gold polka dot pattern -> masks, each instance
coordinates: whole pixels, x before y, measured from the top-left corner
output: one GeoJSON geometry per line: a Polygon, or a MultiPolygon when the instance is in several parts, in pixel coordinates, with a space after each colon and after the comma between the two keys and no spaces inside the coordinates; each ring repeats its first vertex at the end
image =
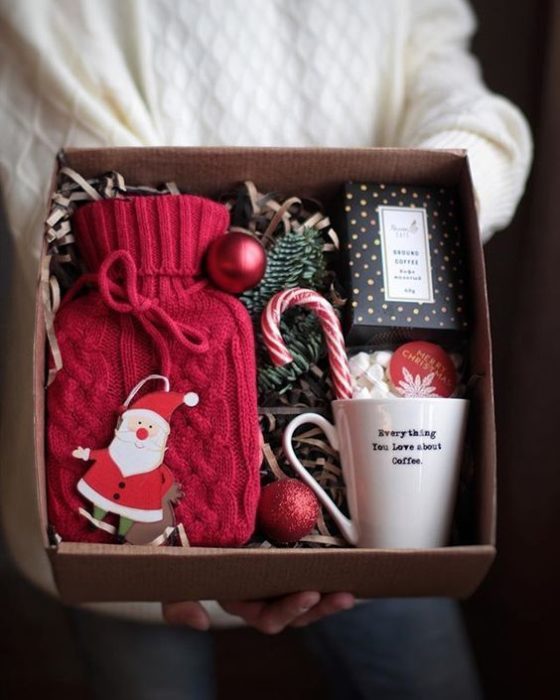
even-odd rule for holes
{"type": "MultiPolygon", "coordinates": [[[[340,230],[343,237],[342,249],[345,256],[346,288],[349,297],[347,327],[347,343],[353,345],[371,342],[379,331],[398,328],[407,329],[425,328],[460,331],[467,331],[469,326],[468,307],[468,283],[466,263],[466,251],[463,245],[459,196],[456,188],[417,186],[406,184],[347,183],[344,188],[344,220],[340,230]],[[432,302],[424,302],[387,299],[385,274],[386,270],[385,252],[379,206],[426,210],[428,266],[431,276],[432,302]]],[[[414,269],[406,269],[407,251],[403,249],[404,271],[412,275],[414,269]]],[[[402,251],[390,250],[393,255],[402,251]]]]}

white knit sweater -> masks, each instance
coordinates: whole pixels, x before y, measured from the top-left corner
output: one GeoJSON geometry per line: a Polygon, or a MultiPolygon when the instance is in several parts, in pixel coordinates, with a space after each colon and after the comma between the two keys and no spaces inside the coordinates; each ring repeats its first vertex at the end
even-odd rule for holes
{"type": "Polygon", "coordinates": [[[479,67],[467,49],[476,22],[463,0],[135,0],[5,0],[0,5],[0,173],[11,243],[3,242],[3,254],[11,249],[12,290],[3,359],[4,381],[1,422],[2,470],[0,488],[5,533],[21,569],[41,586],[53,589],[48,564],[41,545],[33,488],[31,368],[34,288],[42,225],[55,154],[62,147],[186,145],[405,146],[467,148],[480,204],[481,226],[485,237],[508,223],[522,194],[531,158],[531,138],[524,118],[510,102],[489,92],[481,80],[479,67]]]}

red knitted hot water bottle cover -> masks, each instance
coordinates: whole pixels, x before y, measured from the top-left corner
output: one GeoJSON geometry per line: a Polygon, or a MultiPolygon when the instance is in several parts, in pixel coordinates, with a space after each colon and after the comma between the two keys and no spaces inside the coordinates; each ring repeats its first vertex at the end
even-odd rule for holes
{"type": "Polygon", "coordinates": [[[259,492],[260,436],[257,414],[256,375],[253,331],[248,313],[237,299],[212,287],[203,275],[203,258],[209,243],[226,232],[230,217],[224,206],[206,199],[187,195],[166,195],[105,200],[82,206],[74,216],[74,233],[88,271],[68,292],[54,322],[64,365],[47,390],[47,441],[46,450],[49,522],[63,540],[144,543],[163,540],[175,524],[181,524],[191,545],[236,546],[246,543],[253,531],[259,492]]]}

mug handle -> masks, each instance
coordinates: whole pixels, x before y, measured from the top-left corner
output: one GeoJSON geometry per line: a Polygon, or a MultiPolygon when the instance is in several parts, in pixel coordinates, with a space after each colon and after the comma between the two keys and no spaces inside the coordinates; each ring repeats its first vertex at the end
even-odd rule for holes
{"type": "Polygon", "coordinates": [[[346,540],[353,545],[357,545],[358,535],[354,523],[341,512],[330,497],[301,463],[295,454],[292,443],[293,433],[297,428],[306,423],[314,424],[323,430],[330,444],[335,450],[339,452],[339,441],[336,427],[322,416],[314,413],[306,413],[298,416],[291,421],[286,428],[283,435],[283,447],[285,455],[292,466],[302,479],[313,491],[334,520],[346,540]]]}

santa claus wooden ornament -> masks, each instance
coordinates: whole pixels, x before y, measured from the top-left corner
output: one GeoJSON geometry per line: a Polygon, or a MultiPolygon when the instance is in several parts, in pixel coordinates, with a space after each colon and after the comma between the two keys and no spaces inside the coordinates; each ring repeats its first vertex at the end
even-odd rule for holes
{"type": "Polygon", "coordinates": [[[93,504],[92,514],[80,508],[80,513],[89,520],[92,525],[108,532],[115,532],[115,528],[103,521],[109,512],[119,517],[118,527],[116,531],[118,541],[134,544],[152,544],[159,539],[165,540],[174,529],[175,520],[172,506],[183,496],[182,488],[164,462],[166,447],[170,432],[171,414],[181,406],[195,408],[200,400],[195,392],[181,393],[170,391],[169,380],[161,375],[150,375],[136,385],[125,402],[111,443],[104,449],[94,449],[80,446],[72,452],[73,457],[94,463],[78,482],[77,488],[81,495],[93,504]],[[146,394],[131,405],[132,400],[147,382],[160,379],[164,383],[165,389],[146,394]]]}

